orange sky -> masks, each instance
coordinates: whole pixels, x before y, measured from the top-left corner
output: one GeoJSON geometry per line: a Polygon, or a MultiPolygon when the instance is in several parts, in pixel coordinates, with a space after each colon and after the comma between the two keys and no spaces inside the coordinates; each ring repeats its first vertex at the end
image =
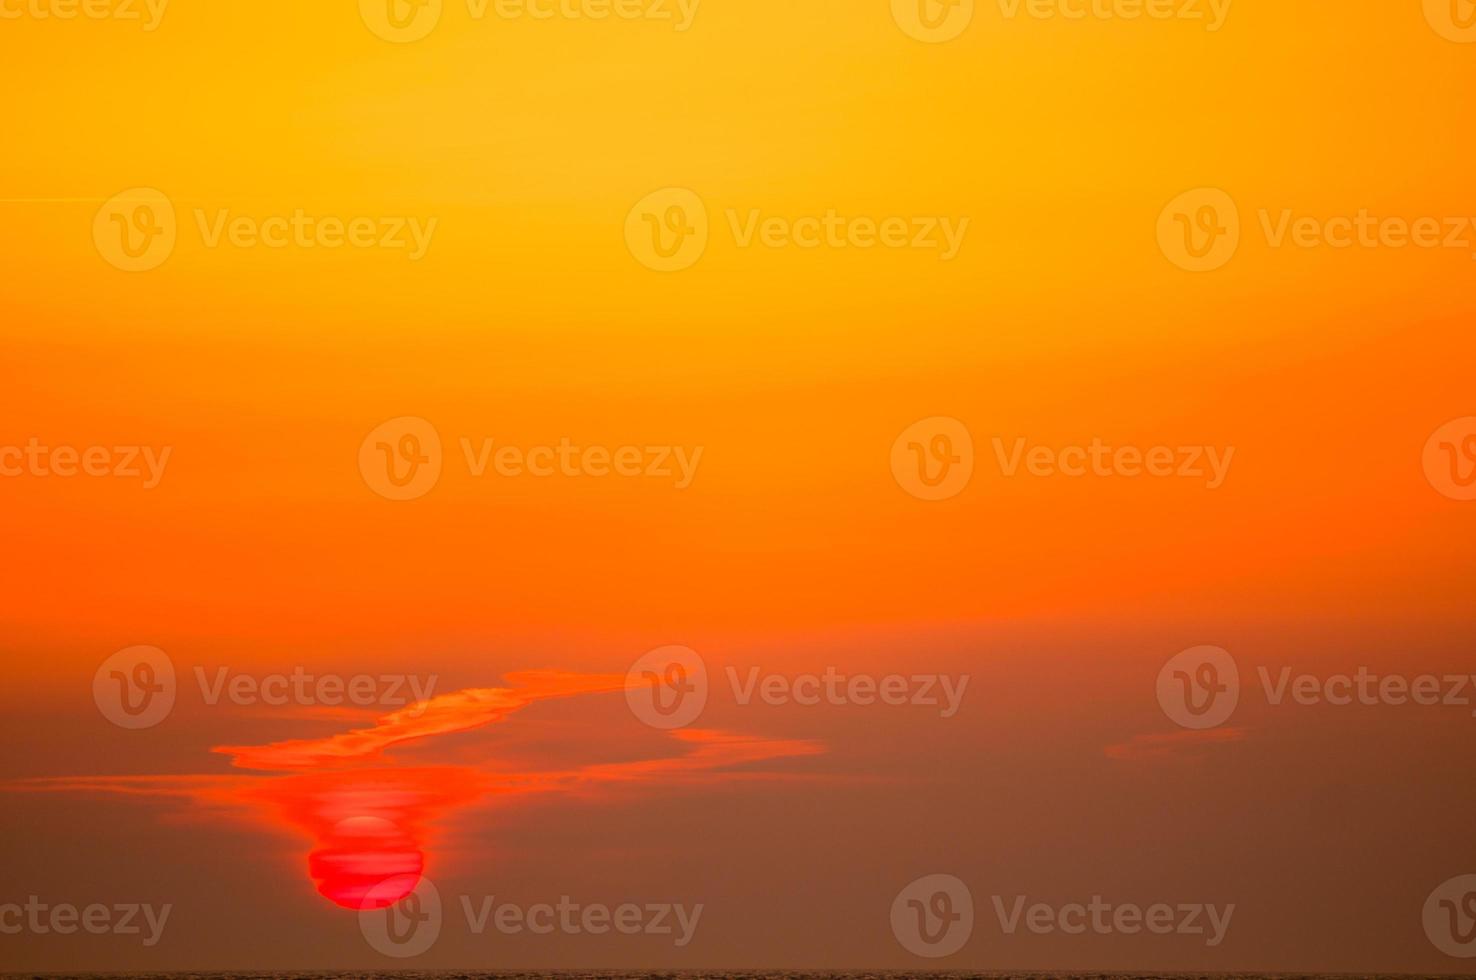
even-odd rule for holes
{"type": "Polygon", "coordinates": [[[1473,502],[1440,481],[1437,429],[1476,415],[1476,198],[1470,178],[1476,46],[1434,1],[1233,0],[1217,31],[1196,20],[1036,17],[979,0],[966,31],[938,44],[909,37],[886,0],[702,0],[684,31],[663,20],[477,17],[455,0],[423,40],[386,42],[349,3],[239,5],[170,0],[157,24],[43,17],[0,0],[0,69],[11,83],[0,164],[0,513],[5,787],[0,864],[17,896],[175,901],[174,942],[155,949],[0,934],[0,960],[21,969],[380,966],[351,921],[315,894],[307,853],[334,849],[312,808],[343,781],[430,786],[448,800],[393,847],[430,855],[443,893],[684,897],[710,905],[694,947],[444,939],[425,966],[917,966],[886,930],[886,908],[907,881],[946,869],[987,894],[1115,892],[1147,901],[1201,893],[1240,902],[1236,931],[1221,949],[1130,940],[974,942],[944,968],[1454,969],[1420,932],[1419,906],[1434,885],[1476,865],[1464,828],[1473,719],[1463,708],[1275,708],[1252,687],[1253,669],[1441,673],[1470,665],[1473,502]],[[206,704],[193,669],[260,677],[278,671],[433,675],[456,720],[401,742],[393,711],[206,704]],[[962,710],[737,705],[724,668],[783,674],[933,672],[972,677],[962,710]],[[1188,737],[1158,710],[1153,681],[1169,656],[1204,643],[1231,650],[1250,691],[1231,725],[1188,737]],[[1093,444],[1208,448],[1230,455],[1224,478],[1007,474],[1002,453],[1093,444]],[[744,221],[847,217],[968,220],[953,258],[936,249],[743,245],[744,221]],[[700,725],[668,735],[638,724],[619,695],[632,661],[670,643],[701,652],[715,689],[700,725]],[[99,663],[139,643],[164,649],[181,675],[179,704],[159,727],[127,733],[101,718],[90,694],[99,663]],[[694,465],[683,477],[476,475],[490,447],[672,448],[694,465]],[[1300,247],[1267,232],[1283,219],[1359,216],[1471,223],[1468,247],[1300,247]],[[955,497],[921,501],[893,474],[893,445],[909,426],[942,416],[968,431],[973,476],[955,497]],[[1157,233],[1170,201],[1210,187],[1237,206],[1238,249],[1217,269],[1186,272],[1157,233]],[[686,189],[706,210],[706,246],[690,267],[660,273],[626,239],[648,194],[686,189]],[[388,500],[371,466],[384,423],[409,416],[440,442],[438,479],[415,500],[388,500]],[[407,248],[240,245],[225,228],[297,215],[404,230],[407,248]],[[138,272],[110,244],[112,198],[142,187],[173,213],[167,259],[138,272]],[[4,472],[7,449],[138,447],[159,478],[4,472]],[[559,698],[512,693],[529,677],[558,677],[559,698]],[[506,713],[459,724],[490,690],[506,713]]]}

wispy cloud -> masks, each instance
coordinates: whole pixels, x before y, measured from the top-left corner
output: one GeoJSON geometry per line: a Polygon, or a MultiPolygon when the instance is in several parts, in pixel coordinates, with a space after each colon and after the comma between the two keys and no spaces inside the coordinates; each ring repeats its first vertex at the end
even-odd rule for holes
{"type": "Polygon", "coordinates": [[[1155,733],[1139,734],[1125,741],[1106,746],[1104,752],[1107,757],[1121,761],[1148,762],[1182,761],[1203,758],[1212,746],[1245,740],[1247,733],[1243,728],[1220,728],[1200,731],[1186,730],[1168,733],[1155,733]]]}
{"type": "Polygon", "coordinates": [[[823,742],[698,729],[656,733],[630,723],[673,751],[651,758],[648,738],[641,743],[642,757],[622,761],[507,769],[506,759],[487,759],[483,764],[396,765],[391,750],[395,745],[505,722],[518,710],[539,700],[624,690],[626,676],[537,671],[509,675],[506,687],[461,690],[382,716],[371,725],[322,738],[284,741],[255,746],[219,746],[212,751],[230,756],[234,767],[257,772],[189,775],[73,776],[28,779],[0,785],[0,790],[113,795],[180,800],[201,811],[252,817],[275,830],[290,829],[312,841],[307,868],[322,895],[350,909],[382,899],[380,884],[392,873],[413,886],[438,823],[455,810],[486,798],[505,800],[552,792],[587,794],[606,788],[630,789],[658,785],[705,785],[761,779],[815,778],[763,768],[766,762],[825,753],[823,742]]]}
{"type": "Polygon", "coordinates": [[[380,717],[372,726],[316,739],[283,741],[259,746],[216,746],[212,751],[231,756],[235,766],[248,769],[282,771],[311,769],[376,759],[390,746],[406,741],[475,729],[498,721],[536,701],[592,693],[622,690],[626,682],[624,675],[595,675],[553,671],[529,671],[508,675],[508,687],[467,689],[443,695],[380,717]]]}

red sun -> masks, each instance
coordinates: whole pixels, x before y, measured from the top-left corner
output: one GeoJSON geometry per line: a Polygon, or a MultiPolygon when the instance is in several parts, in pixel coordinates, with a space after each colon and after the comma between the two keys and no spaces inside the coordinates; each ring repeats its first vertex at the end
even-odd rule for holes
{"type": "Polygon", "coordinates": [[[314,843],[308,855],[308,872],[319,893],[337,905],[352,910],[380,910],[408,896],[419,883],[426,866],[425,848],[428,826],[457,806],[471,803],[486,790],[477,772],[459,767],[357,770],[305,774],[273,780],[253,794],[271,802],[285,823],[306,833],[314,843]]]}
{"type": "Polygon", "coordinates": [[[384,908],[405,898],[417,885],[424,868],[424,855],[410,835],[388,820],[379,817],[359,816],[341,820],[309,855],[309,874],[316,881],[319,893],[342,907],[359,910],[384,908]]]}

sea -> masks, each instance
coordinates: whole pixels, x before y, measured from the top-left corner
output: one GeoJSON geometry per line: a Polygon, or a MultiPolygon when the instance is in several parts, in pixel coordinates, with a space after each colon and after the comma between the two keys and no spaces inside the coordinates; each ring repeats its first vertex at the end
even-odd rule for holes
{"type": "Polygon", "coordinates": [[[567,971],[541,972],[453,971],[389,971],[101,973],[70,974],[58,973],[2,973],[0,980],[55,980],[61,976],[81,980],[649,980],[807,980],[975,980],[1161,980],[1452,980],[1456,978],[1476,979],[1476,974],[1398,974],[1376,973],[1311,974],[1271,973],[1223,973],[1017,972],[815,971],[767,971],[593,972],[567,971]]]}

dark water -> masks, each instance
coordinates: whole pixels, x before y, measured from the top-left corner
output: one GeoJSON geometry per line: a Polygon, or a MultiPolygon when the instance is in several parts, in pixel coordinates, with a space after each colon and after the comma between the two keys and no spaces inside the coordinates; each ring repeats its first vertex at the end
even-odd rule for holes
{"type": "Polygon", "coordinates": [[[546,972],[449,971],[352,971],[340,972],[91,973],[87,974],[9,973],[0,974],[4,979],[76,977],[88,980],[647,980],[802,980],[813,977],[828,980],[1004,980],[1417,980],[1421,978],[1476,978],[1476,974],[1402,974],[1154,973],[1043,972],[988,972],[984,973],[883,971],[748,972],[744,971],[611,972],[550,971],[546,972]]]}

